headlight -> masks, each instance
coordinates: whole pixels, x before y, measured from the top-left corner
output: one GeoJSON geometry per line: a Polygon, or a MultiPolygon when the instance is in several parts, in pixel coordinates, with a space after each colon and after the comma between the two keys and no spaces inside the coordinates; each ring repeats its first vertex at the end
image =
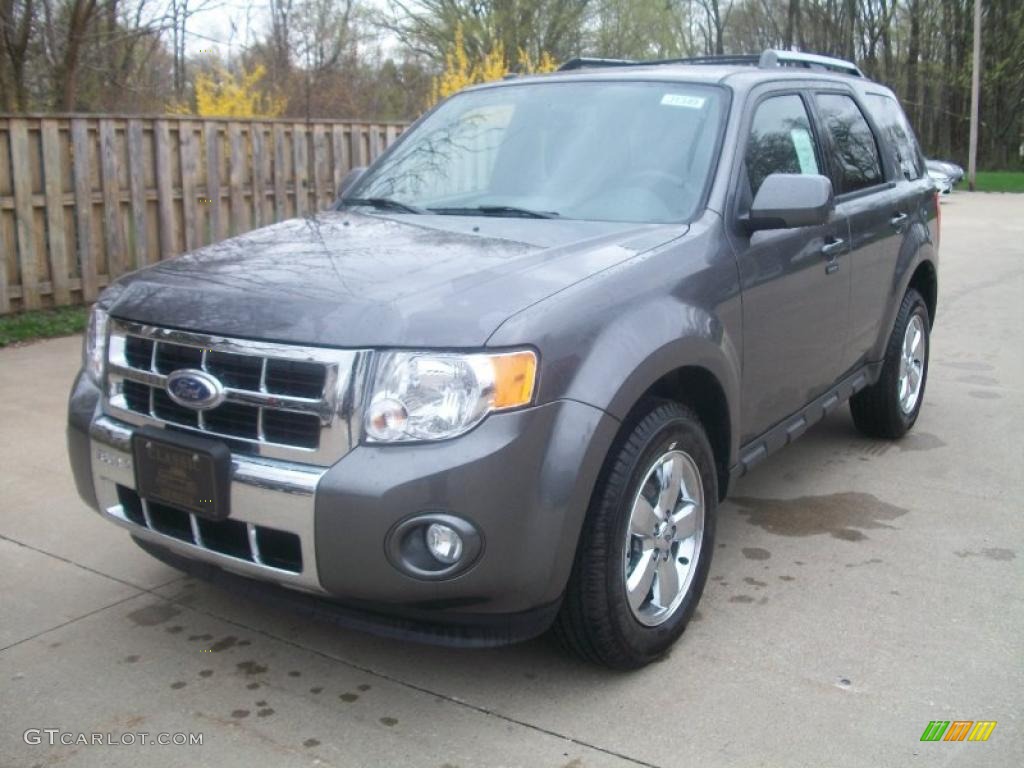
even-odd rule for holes
{"type": "Polygon", "coordinates": [[[90,314],[83,345],[83,367],[92,381],[99,386],[102,380],[106,355],[107,331],[108,316],[106,312],[94,306],[90,314]]]}
{"type": "Polygon", "coordinates": [[[370,442],[393,442],[439,440],[458,436],[473,428],[491,412],[524,406],[532,401],[536,376],[537,356],[529,350],[494,354],[458,354],[435,352],[386,352],[379,356],[365,419],[365,434],[370,442]]]}

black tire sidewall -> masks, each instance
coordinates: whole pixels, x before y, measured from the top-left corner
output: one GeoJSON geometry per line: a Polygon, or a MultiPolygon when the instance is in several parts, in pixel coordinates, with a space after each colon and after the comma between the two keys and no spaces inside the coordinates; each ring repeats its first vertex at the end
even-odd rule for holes
{"type": "MultiPolygon", "coordinates": [[[[627,482],[612,483],[605,491],[614,494],[613,520],[609,520],[612,545],[607,549],[606,578],[609,617],[621,645],[639,662],[645,663],[661,655],[681,635],[697,606],[705,585],[713,553],[717,500],[717,478],[711,448],[700,426],[684,409],[669,405],[655,410],[655,414],[664,411],[664,417],[654,428],[645,430],[643,448],[632,456],[627,482]],[[686,596],[671,618],[659,626],[649,627],[642,624],[635,618],[628,603],[623,568],[622,553],[633,501],[654,460],[671,449],[681,450],[691,457],[700,472],[704,495],[704,527],[697,567],[686,596]]],[[[631,451],[628,445],[623,451],[631,451]]]]}
{"type": "Polygon", "coordinates": [[[923,404],[926,390],[929,368],[929,361],[931,349],[930,320],[926,304],[921,296],[915,291],[910,291],[907,295],[890,348],[890,353],[886,363],[889,368],[888,385],[892,411],[902,424],[902,432],[909,431],[916,422],[923,404]],[[925,353],[920,391],[914,409],[909,413],[904,412],[899,401],[899,370],[903,339],[910,321],[915,315],[921,318],[925,336],[925,353]]]}

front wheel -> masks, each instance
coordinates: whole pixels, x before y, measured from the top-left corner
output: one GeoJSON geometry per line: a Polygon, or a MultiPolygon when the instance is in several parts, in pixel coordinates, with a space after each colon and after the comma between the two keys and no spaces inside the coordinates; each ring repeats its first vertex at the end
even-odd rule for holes
{"type": "Polygon", "coordinates": [[[582,657],[613,668],[632,669],[641,667],[660,657],[681,636],[702,594],[711,560],[718,493],[713,454],[700,421],[691,410],[675,402],[658,401],[647,404],[645,412],[613,450],[598,485],[581,535],[570,583],[554,630],[563,643],[582,657]]]}
{"type": "Polygon", "coordinates": [[[870,437],[893,439],[902,437],[915,423],[922,405],[927,378],[930,342],[930,320],[926,304],[919,293],[911,287],[904,296],[886,351],[881,374],[877,383],[852,396],[850,403],[854,423],[861,432],[870,437]]]}

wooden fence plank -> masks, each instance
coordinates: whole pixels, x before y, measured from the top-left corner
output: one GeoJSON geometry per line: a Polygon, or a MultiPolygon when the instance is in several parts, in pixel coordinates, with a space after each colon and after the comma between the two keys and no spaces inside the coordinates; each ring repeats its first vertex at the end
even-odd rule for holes
{"type": "Polygon", "coordinates": [[[306,137],[306,125],[302,123],[296,123],[293,127],[293,164],[295,191],[295,216],[300,217],[305,215],[308,207],[307,176],[308,157],[306,137]]]}
{"type": "Polygon", "coordinates": [[[319,211],[328,207],[332,200],[330,193],[331,178],[328,171],[327,158],[328,151],[325,127],[318,124],[313,127],[314,165],[314,210],[319,211]]]}
{"type": "Polygon", "coordinates": [[[266,193],[264,183],[265,150],[264,145],[264,128],[262,124],[252,123],[250,129],[252,144],[252,179],[253,229],[269,223],[265,214],[266,193]]]}
{"type": "Polygon", "coordinates": [[[243,211],[244,203],[244,192],[243,188],[244,164],[243,140],[240,123],[233,122],[228,125],[228,137],[230,165],[229,173],[230,209],[231,214],[230,231],[233,236],[245,232],[245,224],[243,211]]]}
{"type": "Polygon", "coordinates": [[[46,223],[49,247],[48,251],[54,304],[58,306],[70,304],[69,275],[63,199],[63,170],[59,127],[56,120],[42,120],[41,127],[44,185],[46,204],[46,223]]]}
{"type": "Polygon", "coordinates": [[[154,126],[154,135],[156,162],[155,172],[158,198],[158,227],[161,259],[170,258],[176,254],[175,217],[173,194],[173,181],[171,177],[171,149],[169,125],[167,120],[156,120],[154,126]]]}
{"type": "Polygon", "coordinates": [[[206,204],[209,208],[209,242],[216,242],[224,238],[226,234],[221,215],[221,192],[220,169],[221,146],[219,124],[213,121],[205,121],[203,128],[204,139],[206,154],[206,204]]]}
{"type": "Polygon", "coordinates": [[[131,235],[130,260],[137,269],[149,264],[149,242],[146,211],[147,204],[146,200],[145,171],[147,158],[144,149],[144,131],[142,121],[138,119],[130,119],[127,125],[128,168],[131,212],[131,235]]]}
{"type": "Polygon", "coordinates": [[[198,171],[198,161],[195,134],[195,126],[191,120],[180,120],[179,125],[179,146],[182,188],[182,201],[184,244],[185,251],[192,251],[202,243],[202,221],[199,214],[196,187],[198,171]]]}
{"type": "Polygon", "coordinates": [[[370,147],[370,162],[374,161],[378,157],[382,150],[382,130],[380,126],[372,125],[368,127],[370,147]]]}
{"type": "Polygon", "coordinates": [[[0,239],[0,315],[10,313],[10,304],[11,292],[15,286],[8,287],[7,270],[8,256],[7,249],[3,249],[4,242],[0,239]]]}
{"type": "Polygon", "coordinates": [[[285,167],[285,127],[278,123],[273,126],[273,137],[274,141],[273,156],[274,213],[275,221],[282,221],[287,217],[285,167]]]}
{"type": "Polygon", "coordinates": [[[92,248],[92,195],[90,153],[91,146],[88,129],[88,120],[77,118],[71,120],[71,129],[73,160],[77,249],[83,301],[88,304],[96,300],[98,292],[98,272],[92,248]]]}
{"type": "Polygon", "coordinates": [[[344,127],[340,125],[334,125],[332,128],[333,161],[332,166],[334,178],[334,190],[336,194],[345,175],[348,171],[350,167],[348,144],[345,134],[344,127]]]}
{"type": "Polygon", "coordinates": [[[99,123],[101,184],[103,195],[105,246],[107,254],[107,271],[113,278],[126,271],[126,263],[120,211],[120,195],[118,165],[118,155],[116,139],[116,127],[114,121],[102,118],[99,123]]]}
{"type": "Polygon", "coordinates": [[[369,165],[369,160],[367,152],[368,144],[367,135],[367,126],[363,125],[353,125],[351,129],[352,161],[356,167],[365,167],[369,165]]]}
{"type": "Polygon", "coordinates": [[[35,309],[40,307],[40,297],[38,289],[38,274],[36,262],[36,239],[33,225],[32,184],[28,142],[28,127],[25,119],[11,119],[9,123],[11,163],[13,178],[13,189],[15,205],[15,225],[23,309],[35,309]]]}

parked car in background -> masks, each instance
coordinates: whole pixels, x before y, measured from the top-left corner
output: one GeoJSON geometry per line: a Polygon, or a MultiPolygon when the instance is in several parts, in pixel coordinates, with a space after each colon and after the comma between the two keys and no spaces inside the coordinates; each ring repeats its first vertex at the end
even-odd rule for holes
{"type": "MultiPolygon", "coordinates": [[[[694,615],[713,558],[717,507],[740,476],[849,400],[855,426],[876,439],[898,439],[914,426],[924,398],[937,293],[938,205],[918,144],[893,93],[848,62],[783,51],[650,63],[577,59],[553,74],[467,88],[429,112],[345,189],[333,210],[276,224],[125,275],[107,289],[94,309],[70,403],[68,445],[79,494],[108,521],[127,529],[145,551],[184,571],[289,600],[354,627],[454,646],[493,645],[528,639],[552,627],[565,645],[587,659],[616,668],[638,668],[664,655],[694,615]]],[[[814,616],[789,621],[794,634],[814,616]]]]}
{"type": "Polygon", "coordinates": [[[962,180],[965,174],[963,168],[956,164],[951,162],[931,159],[926,159],[926,166],[929,177],[934,181],[942,194],[950,194],[956,184],[962,180]]]}

